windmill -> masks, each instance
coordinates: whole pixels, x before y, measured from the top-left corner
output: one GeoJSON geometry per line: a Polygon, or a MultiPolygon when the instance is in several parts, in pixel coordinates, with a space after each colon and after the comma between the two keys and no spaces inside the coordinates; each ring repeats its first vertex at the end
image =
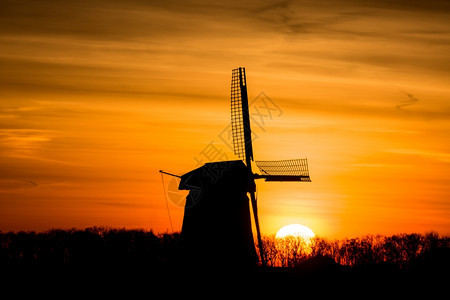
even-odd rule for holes
{"type": "Polygon", "coordinates": [[[276,161],[254,161],[260,172],[254,174],[252,169],[253,151],[245,68],[240,67],[232,70],[231,91],[231,123],[234,152],[241,160],[212,162],[206,164],[181,176],[174,175],[166,172],[159,172],[179,177],[180,181],[178,189],[190,191],[186,199],[185,209],[181,235],[186,245],[187,259],[196,261],[201,260],[207,265],[218,255],[224,261],[224,257],[228,257],[226,264],[235,263],[252,264],[256,258],[251,222],[248,193],[250,197],[261,262],[265,266],[265,258],[259,223],[255,179],[262,179],[269,181],[287,181],[310,182],[307,159],[296,159],[276,161]],[[219,255],[211,254],[219,252],[219,255]]]}

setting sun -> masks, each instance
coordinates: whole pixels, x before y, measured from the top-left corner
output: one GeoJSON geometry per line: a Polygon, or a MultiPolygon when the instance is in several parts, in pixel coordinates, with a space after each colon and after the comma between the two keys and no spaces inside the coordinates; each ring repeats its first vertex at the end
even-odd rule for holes
{"type": "Polygon", "coordinates": [[[291,224],[281,228],[276,234],[276,238],[284,238],[290,236],[297,237],[301,237],[306,240],[306,239],[310,239],[314,237],[315,235],[313,231],[308,227],[303,225],[297,224],[291,224]]]}

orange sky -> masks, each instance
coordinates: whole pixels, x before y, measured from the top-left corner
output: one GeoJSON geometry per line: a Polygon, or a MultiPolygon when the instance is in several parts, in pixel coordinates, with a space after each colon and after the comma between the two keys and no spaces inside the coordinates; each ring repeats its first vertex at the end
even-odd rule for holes
{"type": "MultiPolygon", "coordinates": [[[[102,226],[154,229],[157,233],[171,230],[159,170],[181,174],[196,168],[204,150],[211,142],[229,159],[237,159],[221,138],[230,121],[230,93],[231,69],[246,66],[250,101],[263,92],[279,110],[261,126],[251,125],[258,135],[253,144],[257,161],[308,157],[312,183],[257,183],[262,234],[271,234],[290,222],[308,225],[318,235],[335,238],[366,234],[434,231],[450,235],[450,81],[450,6],[447,1],[328,0],[322,1],[105,1],[31,1],[1,1],[0,10],[0,230],[45,230],[51,228],[102,226]]],[[[174,230],[180,230],[183,211],[181,207],[169,202],[174,230]]],[[[255,114],[258,101],[250,112],[255,114]]],[[[165,177],[167,189],[171,178],[165,177]]]]}

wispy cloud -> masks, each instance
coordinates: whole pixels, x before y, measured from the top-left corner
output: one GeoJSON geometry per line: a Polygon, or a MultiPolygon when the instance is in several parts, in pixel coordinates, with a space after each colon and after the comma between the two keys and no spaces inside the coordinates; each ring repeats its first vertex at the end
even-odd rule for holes
{"type": "Polygon", "coordinates": [[[5,156],[21,158],[35,158],[38,152],[43,146],[47,142],[51,141],[51,136],[49,130],[27,129],[0,129],[0,143],[1,145],[0,150],[3,154],[5,156]]]}
{"type": "Polygon", "coordinates": [[[9,179],[0,179],[0,192],[3,191],[7,191],[16,189],[31,188],[38,186],[38,183],[32,180],[9,179]]]}
{"type": "Polygon", "coordinates": [[[409,98],[406,100],[402,101],[402,103],[396,106],[396,109],[400,109],[399,110],[403,109],[403,107],[409,106],[414,104],[418,102],[419,100],[411,94],[405,92],[405,95],[409,98]]]}
{"type": "Polygon", "coordinates": [[[418,149],[391,149],[387,152],[398,154],[407,155],[419,156],[428,158],[436,160],[445,163],[450,163],[450,153],[440,152],[431,151],[418,149]]]}

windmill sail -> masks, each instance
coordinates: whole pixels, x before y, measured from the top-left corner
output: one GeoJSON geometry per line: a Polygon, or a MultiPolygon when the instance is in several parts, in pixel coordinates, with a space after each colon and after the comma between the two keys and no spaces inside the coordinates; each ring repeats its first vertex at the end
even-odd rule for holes
{"type": "Polygon", "coordinates": [[[307,159],[290,159],[292,160],[268,161],[255,161],[255,162],[261,173],[261,175],[257,175],[257,178],[263,178],[267,181],[298,181],[311,182],[309,174],[307,159]]]}
{"type": "Polygon", "coordinates": [[[231,120],[234,152],[237,156],[245,161],[248,165],[250,160],[253,160],[253,154],[249,116],[248,100],[246,79],[245,68],[237,68],[232,71],[231,92],[231,120]]]}

